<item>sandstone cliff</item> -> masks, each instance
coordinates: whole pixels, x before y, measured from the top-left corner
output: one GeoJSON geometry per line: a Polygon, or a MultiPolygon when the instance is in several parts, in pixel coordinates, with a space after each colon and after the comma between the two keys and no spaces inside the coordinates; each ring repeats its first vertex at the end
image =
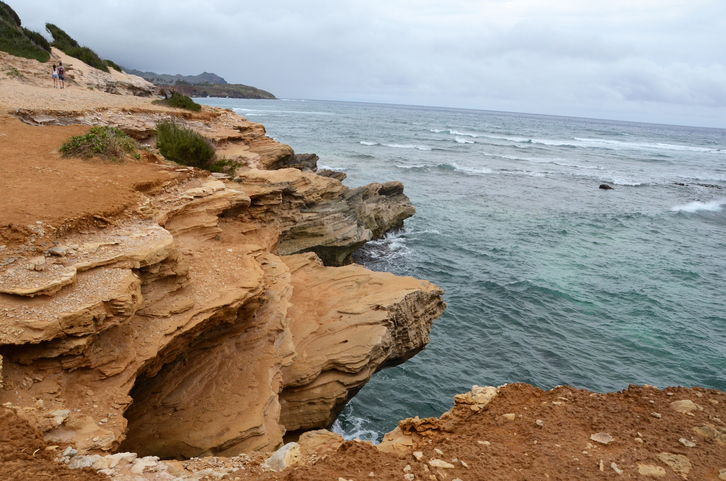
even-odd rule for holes
{"type": "MultiPolygon", "coordinates": [[[[347,401],[377,370],[404,360],[424,347],[433,321],[444,309],[441,289],[424,281],[372,272],[350,263],[350,254],[367,241],[399,226],[415,212],[398,182],[349,189],[336,178],[314,174],[314,162],[265,136],[264,128],[225,110],[206,108],[197,115],[135,101],[122,108],[101,106],[98,94],[78,91],[67,108],[32,101],[0,118],[0,134],[16,140],[0,145],[5,191],[14,201],[1,208],[0,285],[0,401],[41,432],[48,443],[69,443],[82,452],[112,452],[120,449],[172,458],[215,454],[230,455],[279,447],[286,431],[328,426],[347,401]],[[225,156],[243,164],[235,178],[216,178],[204,172],[164,162],[160,156],[145,152],[142,160],[124,165],[59,158],[55,150],[66,137],[90,125],[114,125],[151,146],[155,123],[170,116],[213,140],[225,156]],[[28,183],[21,179],[32,168],[42,177],[28,183]]],[[[28,92],[37,92],[38,86],[24,85],[28,92]]]]}

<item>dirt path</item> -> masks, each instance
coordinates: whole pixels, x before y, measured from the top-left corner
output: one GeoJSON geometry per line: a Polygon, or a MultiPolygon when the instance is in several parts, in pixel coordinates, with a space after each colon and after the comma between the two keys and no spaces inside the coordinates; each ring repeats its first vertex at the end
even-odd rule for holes
{"type": "Polygon", "coordinates": [[[3,200],[0,204],[0,245],[13,246],[31,234],[29,230],[42,228],[45,235],[37,235],[37,241],[47,243],[55,230],[67,229],[85,222],[94,222],[93,214],[105,217],[116,215],[138,201],[138,190],[156,185],[170,179],[173,174],[157,164],[129,161],[122,164],[95,159],[89,160],[62,158],[57,150],[70,136],[82,134],[89,129],[84,126],[59,126],[37,127],[26,125],[17,119],[5,116],[0,118],[0,184],[3,200]]]}

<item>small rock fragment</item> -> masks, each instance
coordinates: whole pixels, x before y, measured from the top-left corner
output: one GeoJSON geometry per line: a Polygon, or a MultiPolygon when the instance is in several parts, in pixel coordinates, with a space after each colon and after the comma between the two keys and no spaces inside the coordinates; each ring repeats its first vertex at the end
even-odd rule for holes
{"type": "Polygon", "coordinates": [[[449,469],[454,469],[455,467],[454,465],[442,460],[438,459],[433,459],[428,462],[428,464],[432,467],[436,468],[449,469]]]}
{"type": "Polygon", "coordinates": [[[407,481],[414,481],[415,477],[415,475],[411,473],[409,473],[404,475],[404,480],[407,481]]]}
{"type": "Polygon", "coordinates": [[[639,474],[643,476],[658,477],[665,477],[666,473],[665,469],[661,467],[647,464],[642,464],[638,463],[638,470],[639,474]]]}
{"type": "Polygon", "coordinates": [[[535,421],[535,424],[540,427],[543,427],[544,423],[544,421],[539,419],[535,421]]]}
{"type": "Polygon", "coordinates": [[[695,447],[696,445],[694,442],[690,441],[685,438],[680,438],[679,441],[682,444],[687,447],[695,447]]]}
{"type": "Polygon", "coordinates": [[[692,464],[686,456],[662,452],[658,455],[658,459],[672,469],[675,473],[680,475],[682,478],[687,479],[688,474],[692,468],[692,464]]]}
{"type": "Polygon", "coordinates": [[[70,446],[69,446],[63,451],[62,456],[67,457],[71,457],[75,456],[78,452],[78,451],[70,446]]]}
{"type": "Polygon", "coordinates": [[[154,456],[147,456],[147,457],[136,459],[133,464],[131,468],[131,473],[136,474],[141,474],[148,468],[152,468],[158,465],[159,458],[154,456]]]}
{"type": "Polygon", "coordinates": [[[43,271],[46,267],[46,260],[44,256],[39,256],[33,258],[29,260],[29,263],[28,270],[43,271]]]}
{"type": "Polygon", "coordinates": [[[635,438],[634,441],[635,442],[638,444],[644,444],[644,442],[642,438],[635,438]]]}
{"type": "Polygon", "coordinates": [[[441,449],[435,448],[434,450],[438,455],[442,456],[444,455],[443,451],[439,450],[441,449]]]}
{"type": "Polygon", "coordinates": [[[507,413],[502,416],[503,419],[509,421],[514,421],[516,417],[517,416],[513,413],[507,413]]]}
{"type": "Polygon", "coordinates": [[[660,419],[662,418],[662,416],[661,414],[656,412],[652,412],[651,415],[651,416],[655,418],[660,419]]]}
{"type": "Polygon", "coordinates": [[[469,469],[469,467],[467,463],[465,463],[462,459],[460,462],[464,468],[469,469]]]}
{"type": "Polygon", "coordinates": [[[48,253],[54,256],[63,257],[67,255],[68,249],[64,246],[56,246],[48,250],[48,253]]]}
{"type": "Polygon", "coordinates": [[[406,467],[402,470],[406,473],[412,472],[411,471],[412,469],[410,465],[406,465],[406,467]]]}
{"type": "Polygon", "coordinates": [[[618,475],[622,475],[623,473],[623,472],[618,466],[615,462],[612,462],[610,466],[618,475]]]}
{"type": "Polygon", "coordinates": [[[68,466],[71,469],[91,468],[101,457],[98,455],[93,455],[89,456],[83,455],[85,456],[76,456],[71,459],[68,466]]]}
{"type": "Polygon", "coordinates": [[[415,451],[414,453],[413,451],[413,456],[415,457],[417,461],[421,461],[421,460],[423,457],[423,452],[419,451],[415,451]]]}
{"type": "Polygon", "coordinates": [[[478,444],[489,446],[490,444],[490,442],[486,441],[477,441],[478,444]]]}
{"type": "Polygon", "coordinates": [[[597,434],[591,434],[590,439],[596,442],[603,444],[607,444],[613,441],[614,441],[614,439],[610,434],[606,433],[595,433],[597,434]]]}
{"type": "Polygon", "coordinates": [[[685,414],[695,411],[699,408],[693,401],[689,400],[679,400],[671,403],[670,407],[677,412],[685,414]]]}
{"type": "Polygon", "coordinates": [[[726,481],[726,468],[719,470],[719,480],[724,481],[726,481]]]}

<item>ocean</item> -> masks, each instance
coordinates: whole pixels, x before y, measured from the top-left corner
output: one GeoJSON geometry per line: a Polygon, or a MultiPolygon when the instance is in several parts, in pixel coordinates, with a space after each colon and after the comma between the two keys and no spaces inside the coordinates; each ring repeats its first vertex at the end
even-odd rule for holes
{"type": "Polygon", "coordinates": [[[546,389],[562,384],[602,392],[622,390],[632,383],[665,386],[698,386],[726,390],[726,130],[471,110],[324,101],[280,100],[196,99],[202,103],[229,108],[252,121],[264,124],[270,137],[293,147],[296,153],[318,153],[320,167],[346,172],[349,187],[394,180],[401,181],[418,214],[406,221],[404,229],[368,244],[356,258],[369,268],[426,279],[444,288],[448,309],[434,324],[428,348],[402,365],[379,372],[346,407],[333,428],[347,437],[378,441],[403,418],[439,416],[453,405],[453,395],[467,391],[473,386],[525,382],[546,389]],[[599,189],[600,184],[612,185],[612,190],[599,189]]]}

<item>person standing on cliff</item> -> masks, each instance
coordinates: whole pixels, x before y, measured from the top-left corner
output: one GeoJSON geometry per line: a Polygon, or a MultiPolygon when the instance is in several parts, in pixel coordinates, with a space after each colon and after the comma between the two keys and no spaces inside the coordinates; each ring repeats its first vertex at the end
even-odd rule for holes
{"type": "Polygon", "coordinates": [[[64,89],[65,75],[65,70],[62,64],[63,63],[59,61],[58,72],[58,77],[61,89],[64,89]]]}
{"type": "Polygon", "coordinates": [[[54,64],[53,63],[52,70],[52,74],[53,84],[54,88],[58,88],[58,81],[59,77],[56,65],[54,64]]]}

